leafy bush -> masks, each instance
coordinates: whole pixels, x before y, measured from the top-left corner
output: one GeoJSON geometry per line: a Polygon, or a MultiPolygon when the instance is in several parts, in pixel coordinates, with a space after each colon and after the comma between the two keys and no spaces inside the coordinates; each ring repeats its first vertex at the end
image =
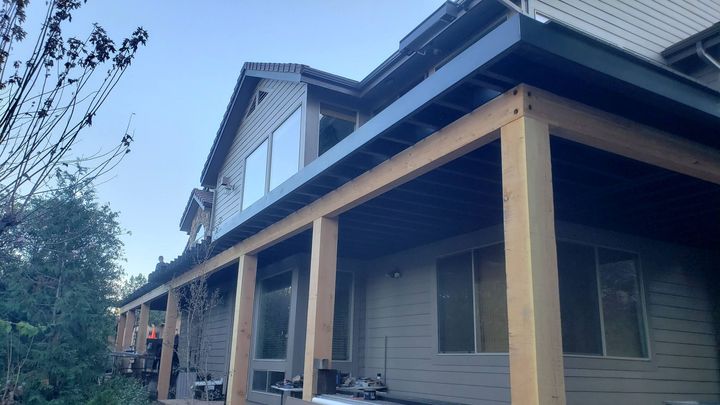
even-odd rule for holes
{"type": "Polygon", "coordinates": [[[138,379],[126,377],[114,377],[97,386],[96,391],[91,395],[86,404],[89,405],[150,405],[149,395],[138,379]]]}

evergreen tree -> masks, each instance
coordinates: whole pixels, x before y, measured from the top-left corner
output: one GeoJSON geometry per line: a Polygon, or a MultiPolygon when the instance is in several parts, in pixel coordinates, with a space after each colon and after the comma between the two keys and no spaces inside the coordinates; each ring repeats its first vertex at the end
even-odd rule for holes
{"type": "Polygon", "coordinates": [[[126,278],[120,286],[119,291],[119,299],[125,299],[138,289],[143,286],[147,283],[147,278],[142,274],[138,274],[126,278]]]}
{"type": "Polygon", "coordinates": [[[38,197],[32,201],[31,212],[43,212],[43,215],[29,216],[27,221],[12,229],[12,243],[0,247],[0,355],[7,366],[4,375],[7,384],[0,392],[3,398],[0,403],[12,402],[12,396],[17,396],[23,402],[69,404],[83,403],[107,365],[108,337],[114,334],[114,317],[110,310],[122,270],[118,263],[122,256],[121,229],[115,212],[97,203],[93,190],[84,187],[81,191],[73,187],[74,179],[62,174],[58,176],[61,185],[50,196],[38,197]]]}

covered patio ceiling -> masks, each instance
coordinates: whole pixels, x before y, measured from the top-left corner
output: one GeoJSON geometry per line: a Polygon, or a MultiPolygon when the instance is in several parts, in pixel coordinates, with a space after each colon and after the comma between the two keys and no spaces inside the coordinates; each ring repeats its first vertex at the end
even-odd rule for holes
{"type": "MultiPolygon", "coordinates": [[[[720,242],[720,186],[556,137],[551,138],[555,210],[557,220],[700,248],[716,247],[720,242]]],[[[339,256],[360,259],[377,257],[483,228],[502,224],[502,191],[500,161],[500,141],[495,141],[350,210],[340,216],[339,256]]],[[[306,231],[262,252],[260,256],[264,264],[296,253],[309,252],[311,231],[306,231]]]]}

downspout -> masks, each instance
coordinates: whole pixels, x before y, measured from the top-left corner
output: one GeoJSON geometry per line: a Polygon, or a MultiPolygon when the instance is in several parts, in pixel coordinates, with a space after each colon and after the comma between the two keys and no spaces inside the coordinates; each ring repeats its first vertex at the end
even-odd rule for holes
{"type": "Polygon", "coordinates": [[[698,41],[696,44],[696,52],[699,57],[708,64],[715,67],[716,69],[720,70],[720,62],[707,53],[703,45],[702,41],[698,41]]]}

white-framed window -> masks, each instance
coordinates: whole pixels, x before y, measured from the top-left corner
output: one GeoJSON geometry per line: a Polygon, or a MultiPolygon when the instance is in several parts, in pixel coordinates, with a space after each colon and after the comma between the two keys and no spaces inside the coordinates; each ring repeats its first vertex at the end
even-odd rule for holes
{"type": "Polygon", "coordinates": [[[268,192],[281,184],[299,170],[301,151],[302,122],[301,117],[303,108],[299,107],[278,126],[245,160],[245,167],[243,179],[242,209],[244,210],[258,200],[268,192]]]}
{"type": "MultiPolygon", "coordinates": [[[[638,254],[615,249],[558,240],[557,248],[563,351],[567,354],[631,358],[646,358],[648,354],[645,316],[638,254]]],[[[438,353],[483,353],[508,351],[504,244],[497,244],[438,258],[437,263],[438,353]]]]}
{"type": "Polygon", "coordinates": [[[272,134],[272,146],[270,168],[269,190],[273,189],[282,183],[298,171],[300,163],[301,123],[301,110],[299,107],[295,112],[288,117],[272,134]]]}
{"type": "Polygon", "coordinates": [[[440,353],[491,353],[508,351],[508,343],[505,277],[504,244],[496,244],[440,258],[437,261],[438,339],[438,349],[440,353]]]}
{"type": "Polygon", "coordinates": [[[245,209],[262,197],[265,193],[266,187],[268,152],[268,140],[264,140],[245,160],[243,186],[242,209],[245,209]]]}

